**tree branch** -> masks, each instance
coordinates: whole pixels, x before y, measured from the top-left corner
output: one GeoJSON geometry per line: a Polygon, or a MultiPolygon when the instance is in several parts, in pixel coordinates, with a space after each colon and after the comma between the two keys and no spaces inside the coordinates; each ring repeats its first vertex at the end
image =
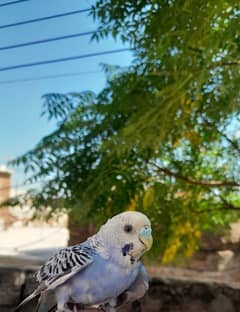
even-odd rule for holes
{"type": "Polygon", "coordinates": [[[168,176],[170,176],[183,181],[190,184],[203,186],[208,187],[223,187],[227,186],[232,187],[239,187],[240,185],[240,183],[238,183],[234,181],[217,181],[211,180],[213,181],[203,180],[196,180],[192,178],[184,176],[180,174],[174,172],[166,168],[161,167],[157,165],[154,163],[149,163],[154,166],[159,170],[157,171],[159,171],[166,174],[168,176]]]}
{"type": "Polygon", "coordinates": [[[197,214],[209,213],[213,212],[214,213],[220,211],[227,211],[231,210],[240,212],[240,207],[234,206],[230,204],[227,208],[227,206],[223,206],[219,208],[212,208],[196,211],[197,210],[192,211],[197,214]]]}
{"type": "Polygon", "coordinates": [[[225,138],[227,142],[231,144],[234,149],[240,154],[240,148],[237,143],[232,140],[224,133],[217,128],[205,118],[203,118],[203,119],[207,126],[211,127],[212,129],[214,128],[217,132],[218,133],[225,138]]]}
{"type": "Polygon", "coordinates": [[[220,197],[223,203],[223,207],[227,208],[228,209],[235,210],[239,210],[240,212],[240,207],[234,205],[230,203],[226,200],[220,195],[220,197]]]}
{"type": "Polygon", "coordinates": [[[231,66],[240,65],[240,60],[231,60],[233,61],[221,62],[220,61],[219,66],[231,66]]]}
{"type": "Polygon", "coordinates": [[[218,208],[210,208],[202,210],[196,211],[197,210],[192,211],[197,214],[209,213],[214,212],[212,213],[216,212],[221,211],[227,211],[225,210],[230,211],[228,210],[236,211],[240,212],[240,207],[234,205],[229,203],[228,202],[224,200],[223,206],[222,206],[218,208]]]}
{"type": "Polygon", "coordinates": [[[237,149],[237,151],[240,155],[240,149],[237,143],[231,140],[227,135],[223,133],[219,130],[218,129],[218,133],[222,135],[232,146],[236,151],[237,149]]]}

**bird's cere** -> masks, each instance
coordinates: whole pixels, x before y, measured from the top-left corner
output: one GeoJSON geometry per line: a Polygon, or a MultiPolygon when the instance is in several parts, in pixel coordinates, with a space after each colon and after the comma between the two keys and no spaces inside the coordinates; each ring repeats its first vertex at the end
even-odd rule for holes
{"type": "Polygon", "coordinates": [[[139,234],[139,238],[141,242],[145,245],[146,249],[146,251],[150,250],[152,246],[153,242],[152,232],[151,227],[147,226],[145,226],[141,228],[139,234]]]}

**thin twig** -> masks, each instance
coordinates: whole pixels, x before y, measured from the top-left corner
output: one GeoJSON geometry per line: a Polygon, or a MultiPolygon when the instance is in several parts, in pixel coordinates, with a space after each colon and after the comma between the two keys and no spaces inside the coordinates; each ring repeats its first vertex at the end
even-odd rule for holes
{"type": "Polygon", "coordinates": [[[166,168],[161,167],[154,163],[149,163],[158,169],[158,171],[165,173],[167,175],[183,181],[190,184],[203,186],[210,187],[223,187],[227,186],[234,187],[239,187],[240,185],[240,183],[238,183],[234,181],[219,181],[211,180],[213,181],[203,180],[196,180],[192,178],[184,176],[180,174],[174,172],[166,168]]]}
{"type": "Polygon", "coordinates": [[[204,121],[206,125],[212,128],[214,128],[217,132],[218,133],[225,138],[228,142],[229,143],[230,143],[235,150],[240,154],[240,148],[237,143],[232,140],[224,133],[217,128],[205,118],[203,118],[204,121]]]}

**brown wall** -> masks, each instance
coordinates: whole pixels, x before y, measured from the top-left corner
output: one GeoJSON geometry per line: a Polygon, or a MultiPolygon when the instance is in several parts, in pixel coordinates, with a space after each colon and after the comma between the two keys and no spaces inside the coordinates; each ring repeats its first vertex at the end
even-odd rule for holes
{"type": "MultiPolygon", "coordinates": [[[[9,199],[11,194],[10,195],[11,187],[11,173],[7,171],[3,170],[0,169],[0,205],[5,201],[9,199]]],[[[4,228],[5,228],[9,227],[12,223],[16,221],[16,218],[12,216],[11,215],[9,212],[8,207],[4,207],[0,206],[0,219],[3,220],[4,228]]]]}
{"type": "Polygon", "coordinates": [[[1,171],[0,169],[0,203],[1,203],[6,200],[9,199],[10,195],[11,185],[11,175],[10,173],[6,171],[1,171]]]}

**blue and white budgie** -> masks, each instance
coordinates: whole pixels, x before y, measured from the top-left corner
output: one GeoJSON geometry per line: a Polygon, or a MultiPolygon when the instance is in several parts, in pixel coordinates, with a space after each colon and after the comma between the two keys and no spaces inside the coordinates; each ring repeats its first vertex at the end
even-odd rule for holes
{"type": "Polygon", "coordinates": [[[148,279],[147,274],[143,265],[139,260],[143,253],[150,249],[152,245],[151,225],[149,220],[143,213],[133,211],[119,214],[110,219],[102,226],[98,232],[83,243],[62,249],[52,257],[50,257],[37,273],[36,277],[39,284],[38,288],[18,306],[17,310],[29,301],[39,295],[38,312],[45,312],[51,310],[56,304],[57,308],[57,312],[70,312],[68,303],[81,304],[85,307],[96,306],[101,306],[103,310],[111,312],[115,311],[120,302],[129,302],[134,301],[143,296],[148,288],[148,279]]]}

